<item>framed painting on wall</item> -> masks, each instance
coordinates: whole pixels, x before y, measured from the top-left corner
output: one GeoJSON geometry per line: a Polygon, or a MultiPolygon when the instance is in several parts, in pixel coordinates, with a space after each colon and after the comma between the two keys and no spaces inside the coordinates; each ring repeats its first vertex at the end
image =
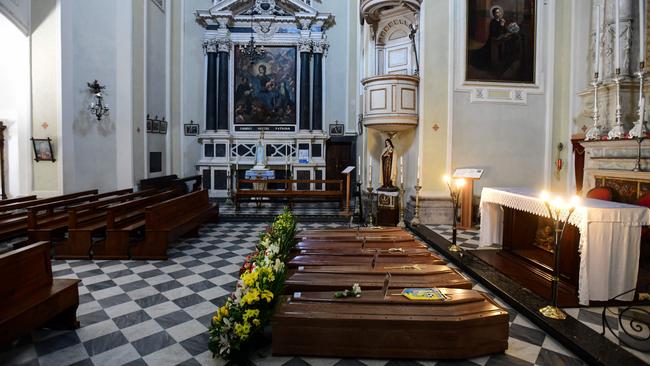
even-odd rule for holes
{"type": "Polygon", "coordinates": [[[467,81],[508,83],[535,84],[536,32],[536,0],[467,0],[466,53],[465,77],[467,81]]]}
{"type": "Polygon", "coordinates": [[[35,155],[35,162],[44,161],[50,161],[55,162],[56,160],[54,157],[51,141],[51,138],[39,139],[31,138],[35,155]]]}
{"type": "Polygon", "coordinates": [[[262,57],[253,62],[239,51],[239,45],[234,53],[234,125],[236,131],[255,131],[259,130],[282,131],[294,131],[296,122],[296,47],[277,47],[273,46],[265,47],[266,51],[262,57]]]}

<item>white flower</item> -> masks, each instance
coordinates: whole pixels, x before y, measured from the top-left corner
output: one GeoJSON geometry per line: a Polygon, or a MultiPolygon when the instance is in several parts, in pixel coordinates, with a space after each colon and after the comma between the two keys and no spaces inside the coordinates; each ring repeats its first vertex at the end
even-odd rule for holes
{"type": "Polygon", "coordinates": [[[352,287],[352,292],[356,297],[360,297],[361,293],[361,289],[359,284],[357,283],[355,283],[352,287]]]}
{"type": "Polygon", "coordinates": [[[284,268],[284,263],[278,259],[276,259],[275,262],[273,269],[275,273],[281,272],[284,268]]]}

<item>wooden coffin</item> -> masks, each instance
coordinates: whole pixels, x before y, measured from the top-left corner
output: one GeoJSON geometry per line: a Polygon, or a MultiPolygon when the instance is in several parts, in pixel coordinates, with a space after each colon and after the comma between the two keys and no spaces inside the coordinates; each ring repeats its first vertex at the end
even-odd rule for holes
{"type": "Polygon", "coordinates": [[[409,248],[427,248],[427,246],[423,243],[412,240],[399,242],[389,241],[368,241],[364,243],[363,241],[313,241],[302,241],[297,243],[295,247],[296,250],[305,250],[309,249],[318,250],[336,250],[344,248],[356,248],[379,249],[402,248],[404,249],[409,248]]]}
{"type": "Polygon", "coordinates": [[[334,241],[349,240],[364,241],[362,240],[371,241],[408,241],[413,240],[413,236],[409,233],[399,234],[366,234],[362,233],[360,234],[352,233],[340,233],[336,234],[333,234],[310,236],[301,235],[295,239],[302,241],[308,240],[311,241],[334,241]]]}
{"type": "Polygon", "coordinates": [[[410,300],[400,295],[391,297],[391,293],[400,293],[399,289],[389,290],[386,297],[383,291],[367,291],[362,288],[362,296],[334,299],[332,292],[301,293],[299,297],[289,296],[283,297],[272,321],[272,351],[275,356],[295,355],[304,356],[390,358],[403,359],[407,358],[466,359],[504,351],[508,344],[508,312],[494,302],[488,295],[473,290],[453,289],[441,289],[448,298],[442,301],[420,301],[410,300]]]}
{"type": "Polygon", "coordinates": [[[377,256],[361,255],[349,255],[345,256],[331,255],[297,255],[288,262],[288,268],[294,268],[300,266],[306,266],[345,265],[364,265],[369,266],[374,263],[379,264],[393,263],[396,264],[446,264],[441,258],[431,253],[424,253],[420,255],[400,256],[394,256],[383,254],[377,256]]]}
{"type": "MultiPolygon", "coordinates": [[[[381,289],[385,283],[386,273],[392,273],[388,288],[421,287],[442,287],[472,289],[472,282],[454,269],[439,265],[427,270],[428,273],[420,273],[424,271],[412,271],[404,270],[393,272],[385,267],[402,267],[400,266],[384,266],[384,271],[379,269],[373,270],[368,267],[366,272],[358,271],[350,273],[330,272],[323,269],[313,271],[308,267],[300,268],[296,271],[291,273],[285,284],[285,293],[317,291],[342,291],[350,288],[357,282],[362,289],[381,289]]],[[[403,268],[413,265],[407,265],[403,268]]]]}
{"type": "Polygon", "coordinates": [[[431,253],[425,248],[397,248],[379,249],[345,248],[339,249],[310,249],[300,250],[298,255],[322,255],[345,256],[374,256],[375,254],[391,256],[391,257],[402,256],[426,255],[431,253]]]}
{"type": "Polygon", "coordinates": [[[296,237],[315,236],[323,236],[341,234],[341,233],[348,234],[352,233],[357,234],[389,234],[398,233],[396,234],[408,233],[407,231],[401,228],[395,227],[356,227],[354,228],[348,228],[326,229],[319,229],[303,230],[296,234],[296,237]]]}

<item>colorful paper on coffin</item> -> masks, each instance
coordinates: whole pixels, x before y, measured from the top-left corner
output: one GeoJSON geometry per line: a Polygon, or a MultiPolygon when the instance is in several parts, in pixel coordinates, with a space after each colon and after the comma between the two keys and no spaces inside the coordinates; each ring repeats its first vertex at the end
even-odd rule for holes
{"type": "Polygon", "coordinates": [[[311,293],[301,293],[300,299],[285,297],[273,319],[273,355],[286,355],[352,357],[465,359],[504,351],[507,347],[508,333],[508,312],[500,307],[488,296],[473,290],[443,289],[449,300],[443,301],[411,301],[400,295],[389,296],[393,293],[399,293],[403,289],[391,289],[385,299],[382,292],[364,290],[360,298],[333,299],[333,292],[311,293]]]}
{"type": "MultiPolygon", "coordinates": [[[[285,281],[285,293],[317,291],[339,291],[350,288],[356,283],[360,285],[362,292],[366,289],[373,290],[382,289],[387,272],[367,273],[313,273],[302,271],[296,271],[285,281]]],[[[472,289],[472,282],[453,269],[446,267],[446,269],[442,269],[436,273],[415,275],[411,274],[395,274],[391,273],[389,288],[426,287],[440,287],[472,289]]]]}

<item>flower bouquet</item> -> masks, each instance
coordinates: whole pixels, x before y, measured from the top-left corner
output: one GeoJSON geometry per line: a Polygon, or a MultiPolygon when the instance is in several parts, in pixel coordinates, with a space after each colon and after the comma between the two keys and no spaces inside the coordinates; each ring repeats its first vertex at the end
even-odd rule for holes
{"type": "Polygon", "coordinates": [[[270,320],[278,297],[281,293],[286,277],[286,272],[284,262],[288,257],[293,246],[296,227],[295,217],[286,209],[285,212],[277,217],[269,229],[260,236],[256,252],[248,256],[240,271],[240,276],[236,290],[218,310],[213,317],[210,329],[209,348],[213,353],[227,360],[237,359],[244,355],[255,334],[259,333],[270,320]]]}

